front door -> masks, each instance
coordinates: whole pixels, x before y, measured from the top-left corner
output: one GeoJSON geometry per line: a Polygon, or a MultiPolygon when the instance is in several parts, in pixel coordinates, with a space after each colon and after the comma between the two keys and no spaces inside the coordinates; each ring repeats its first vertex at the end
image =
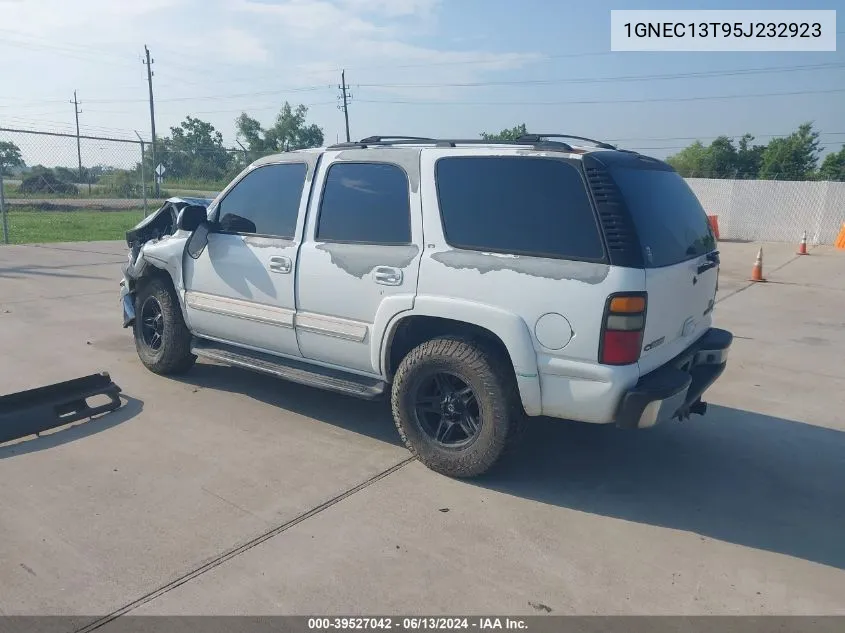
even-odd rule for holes
{"type": "Polygon", "coordinates": [[[337,155],[327,154],[314,189],[323,193],[312,201],[305,238],[300,249],[296,326],[299,346],[303,356],[312,360],[370,374],[378,374],[381,338],[388,321],[399,313],[412,308],[416,292],[422,241],[422,227],[419,187],[419,150],[391,149],[396,162],[373,162],[370,150],[346,150],[337,155]]]}
{"type": "Polygon", "coordinates": [[[196,261],[185,255],[185,305],[192,332],[198,335],[276,354],[300,356],[294,329],[295,301],[295,281],[298,246],[307,195],[303,195],[306,183],[311,181],[315,161],[299,156],[295,160],[262,165],[249,171],[225,193],[212,212],[218,227],[209,236],[208,245],[196,261]]]}

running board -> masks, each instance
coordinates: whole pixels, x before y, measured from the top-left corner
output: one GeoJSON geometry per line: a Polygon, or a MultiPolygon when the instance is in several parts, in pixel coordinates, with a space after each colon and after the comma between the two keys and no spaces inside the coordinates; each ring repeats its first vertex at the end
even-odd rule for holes
{"type": "Polygon", "coordinates": [[[333,391],[369,400],[378,399],[387,391],[387,384],[383,381],[337,370],[320,367],[303,361],[293,360],[204,339],[194,338],[191,350],[194,355],[232,366],[248,369],[300,384],[333,391]]]}

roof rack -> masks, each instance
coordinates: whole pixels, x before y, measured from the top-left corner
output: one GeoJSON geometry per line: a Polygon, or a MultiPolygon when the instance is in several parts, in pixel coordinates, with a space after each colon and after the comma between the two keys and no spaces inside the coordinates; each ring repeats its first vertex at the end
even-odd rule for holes
{"type": "Polygon", "coordinates": [[[526,134],[519,137],[517,140],[523,142],[534,143],[541,142],[547,138],[563,138],[590,142],[600,148],[613,150],[618,149],[614,146],[604,142],[589,138],[580,136],[564,134],[526,134]]]}
{"type": "Polygon", "coordinates": [[[529,139],[525,137],[515,140],[456,139],[440,139],[420,137],[390,136],[371,136],[358,141],[339,143],[329,146],[328,149],[365,149],[371,146],[388,146],[414,144],[431,144],[437,147],[455,147],[459,145],[512,145],[516,146],[531,145],[536,149],[569,151],[573,149],[571,145],[558,141],[550,141],[543,138],[529,139]]]}
{"type": "Polygon", "coordinates": [[[435,139],[428,137],[404,136],[370,136],[358,141],[363,144],[375,144],[387,141],[435,141],[435,139]]]}

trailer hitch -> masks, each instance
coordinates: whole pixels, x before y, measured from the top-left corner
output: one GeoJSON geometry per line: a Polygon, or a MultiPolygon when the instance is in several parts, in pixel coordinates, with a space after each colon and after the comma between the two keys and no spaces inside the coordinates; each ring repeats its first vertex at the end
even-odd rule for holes
{"type": "Polygon", "coordinates": [[[107,371],[87,376],[3,396],[0,396],[0,443],[33,435],[103,413],[116,410],[122,405],[119,396],[121,389],[112,380],[107,371]],[[90,406],[87,401],[90,397],[105,395],[109,401],[100,405],[90,406]]]}

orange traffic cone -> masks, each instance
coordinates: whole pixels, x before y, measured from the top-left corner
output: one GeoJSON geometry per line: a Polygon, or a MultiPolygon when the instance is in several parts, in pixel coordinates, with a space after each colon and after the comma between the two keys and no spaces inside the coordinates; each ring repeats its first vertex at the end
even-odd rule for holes
{"type": "Polygon", "coordinates": [[[797,253],[799,255],[808,255],[807,248],[807,235],[805,231],[799,244],[799,247],[797,253]]]}
{"type": "Polygon", "coordinates": [[[753,267],[750,281],[755,282],[764,282],[768,281],[763,277],[763,251],[762,246],[758,252],[755,263],[753,267]]]}

